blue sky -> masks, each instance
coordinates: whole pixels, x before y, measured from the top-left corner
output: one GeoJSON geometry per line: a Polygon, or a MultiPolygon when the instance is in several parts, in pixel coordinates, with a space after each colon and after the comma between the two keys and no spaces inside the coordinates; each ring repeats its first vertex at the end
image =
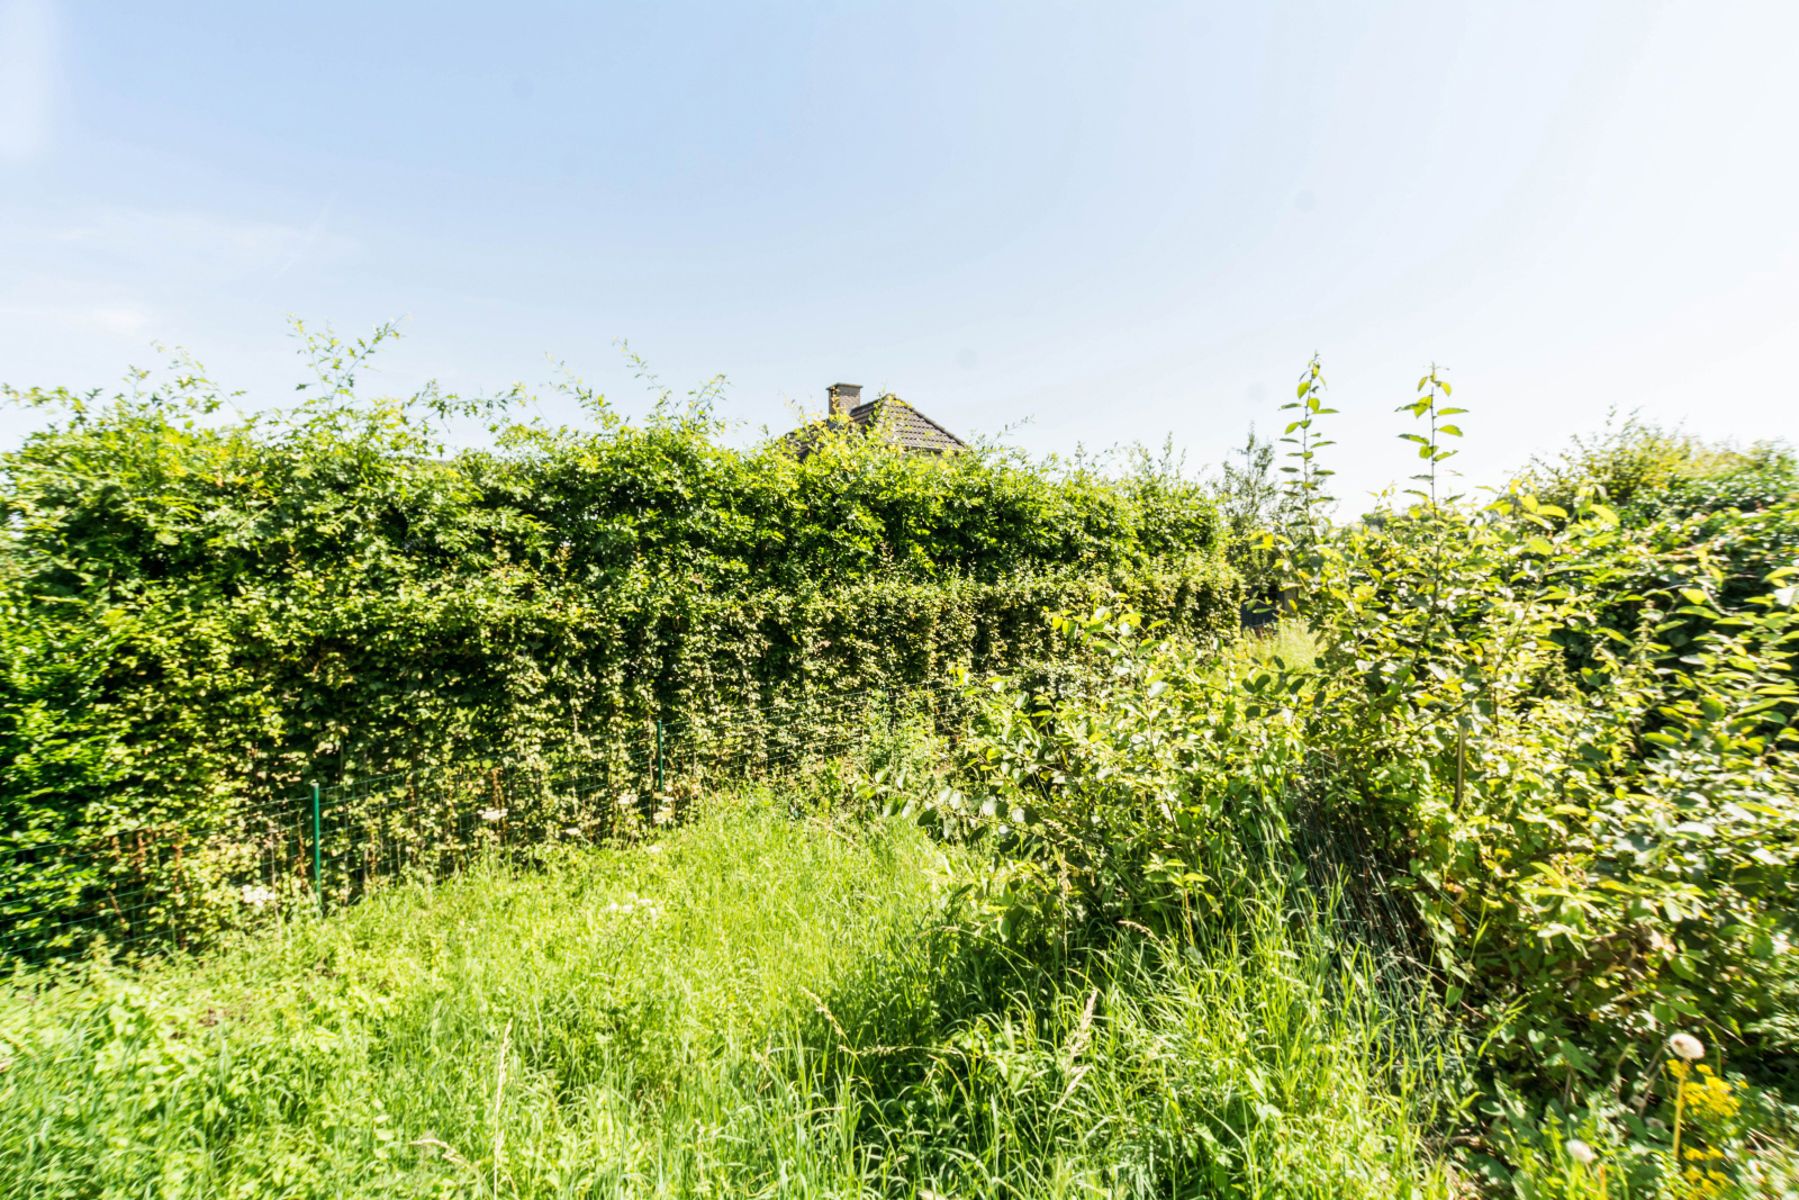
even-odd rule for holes
{"type": "MultiPolygon", "coordinates": [[[[1472,415],[1463,467],[1480,483],[1622,407],[1720,438],[1799,437],[1792,368],[1799,332],[1799,6],[1791,3],[939,4],[87,4],[0,0],[0,379],[16,384],[112,385],[157,342],[186,346],[251,402],[283,403],[301,374],[283,323],[290,313],[352,333],[400,317],[405,335],[368,383],[398,393],[434,377],[462,391],[547,382],[555,356],[630,409],[645,399],[614,343],[623,338],[681,388],[723,372],[739,437],[786,425],[837,379],[898,391],[952,428],[1051,452],[1173,437],[1196,465],[1218,460],[1254,420],[1267,430],[1310,353],[1321,352],[1338,408],[1340,491],[1352,497],[1409,471],[1392,412],[1430,360],[1445,363],[1472,415]]],[[[16,442],[32,418],[0,411],[0,441],[16,442]]]]}

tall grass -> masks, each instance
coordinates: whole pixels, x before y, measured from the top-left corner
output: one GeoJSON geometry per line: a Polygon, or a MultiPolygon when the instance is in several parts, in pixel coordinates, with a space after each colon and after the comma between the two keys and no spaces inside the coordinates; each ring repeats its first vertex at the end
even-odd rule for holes
{"type": "MultiPolygon", "coordinates": [[[[1440,1083],[1425,1036],[1433,1024],[1405,994],[1379,984],[1373,962],[1360,950],[1332,943],[1322,902],[1287,905],[1277,890],[1256,906],[1246,928],[1200,931],[1192,940],[1166,941],[1130,935],[1054,974],[1011,960],[1011,986],[995,1004],[993,966],[978,969],[981,951],[964,945],[962,962],[945,963],[941,950],[920,949],[913,977],[956,981],[904,1031],[930,1040],[905,1052],[906,1068],[862,1073],[856,1094],[874,1116],[871,1140],[882,1162],[908,1165],[907,1182],[944,1196],[1407,1196],[1446,1193],[1446,1181],[1426,1136],[1440,1083]]],[[[852,1047],[876,1033],[850,1026],[852,1047]]]]}
{"type": "Polygon", "coordinates": [[[647,847],[578,853],[531,874],[489,865],[445,885],[394,890],[326,921],[295,924],[202,961],[129,968],[99,962],[14,980],[0,994],[0,1194],[7,1196],[1406,1196],[1447,1191],[1427,1138],[1432,1081],[1419,1073],[1426,1024],[1403,991],[1383,986],[1365,953],[1333,941],[1326,906],[1271,892],[1247,925],[1163,942],[1125,929],[1113,943],[1057,961],[992,943],[958,921],[958,890],[984,869],[979,859],[935,846],[910,824],[791,819],[768,797],[722,803],[695,825],[647,847]]]}

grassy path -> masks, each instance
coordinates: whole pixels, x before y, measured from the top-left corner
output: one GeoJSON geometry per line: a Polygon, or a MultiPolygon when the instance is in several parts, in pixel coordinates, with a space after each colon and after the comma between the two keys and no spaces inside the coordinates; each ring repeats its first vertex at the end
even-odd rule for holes
{"type": "Polygon", "coordinates": [[[1057,967],[1001,950],[945,918],[970,869],[907,826],[793,821],[754,801],[735,804],[651,847],[574,855],[537,874],[485,869],[438,888],[397,889],[326,922],[294,927],[207,959],[131,970],[91,966],[56,982],[20,981],[0,994],[0,1196],[788,1196],[1401,1195],[1442,1185],[1417,1141],[1405,1074],[1392,1056],[1397,1017],[1375,1003],[1360,976],[1281,912],[1240,936],[1166,954],[1149,945],[1057,967]]]}

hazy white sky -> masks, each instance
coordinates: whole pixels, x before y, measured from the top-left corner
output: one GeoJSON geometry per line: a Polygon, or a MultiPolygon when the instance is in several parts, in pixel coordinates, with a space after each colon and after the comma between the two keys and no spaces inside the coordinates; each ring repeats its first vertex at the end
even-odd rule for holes
{"type": "MultiPolygon", "coordinates": [[[[186,346],[253,402],[284,403],[300,375],[283,322],[290,312],[352,332],[402,316],[407,338],[384,357],[374,387],[407,391],[430,376],[466,391],[548,379],[553,354],[630,407],[643,401],[613,342],[625,337],[674,385],[729,376],[727,411],[749,430],[782,426],[838,379],[898,391],[958,432],[998,434],[1042,452],[1174,437],[1196,463],[1217,461],[1254,420],[1269,429],[1309,354],[1321,352],[1338,408],[1340,490],[1353,496],[1410,470],[1392,413],[1430,360],[1445,364],[1471,414],[1464,468],[1478,482],[1630,407],[1714,437],[1799,437],[1792,367],[1799,329],[1799,3],[1765,3],[1015,4],[123,5],[0,0],[0,381],[108,386],[159,341],[186,346]]],[[[16,442],[31,419],[0,411],[0,442],[16,442]]]]}

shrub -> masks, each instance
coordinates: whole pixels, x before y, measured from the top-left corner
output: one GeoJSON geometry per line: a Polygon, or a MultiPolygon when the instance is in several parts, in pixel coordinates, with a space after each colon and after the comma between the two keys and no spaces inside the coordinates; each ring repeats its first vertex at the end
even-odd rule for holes
{"type": "MultiPolygon", "coordinates": [[[[1342,528],[1313,527],[1288,540],[1287,572],[1317,650],[1308,663],[1245,652],[1206,661],[1176,636],[1143,640],[1140,622],[1103,613],[1062,627],[1101,646],[1110,668],[1053,696],[997,684],[970,743],[966,789],[943,797],[948,827],[984,835],[1019,859],[990,899],[1001,928],[1029,938],[1084,922],[1179,930],[1194,921],[1231,924],[1258,877],[1314,877],[1319,843],[1348,849],[1349,889],[1384,920],[1369,927],[1418,959],[1482,1052],[1478,1066],[1491,1109],[1540,1113],[1551,1097],[1596,1096],[1588,1111],[1637,1112],[1656,1099],[1661,1047],[1675,1031],[1699,1032],[1735,1065],[1733,1088],[1789,1088],[1799,1053],[1791,1014],[1799,1008],[1799,690],[1793,671],[1799,647],[1799,505],[1781,500],[1752,511],[1714,506],[1626,520],[1593,479],[1570,474],[1567,509],[1515,487],[1485,505],[1448,494],[1445,388],[1433,372],[1409,409],[1431,432],[1410,436],[1424,465],[1417,487],[1342,528]]],[[[1651,1176],[1685,1172],[1662,1128],[1640,1125],[1634,1136],[1657,1155],[1651,1176]]],[[[1624,444],[1603,463],[1661,459],[1661,449],[1624,444]]],[[[1526,1158],[1523,1141],[1481,1143],[1515,1164],[1526,1158]]],[[[1706,475],[1712,495],[1734,494],[1728,478],[1706,475]]],[[[1717,463],[1693,450],[1681,462],[1717,463]]]]}
{"type": "Polygon", "coordinates": [[[61,920],[151,888],[150,921],[173,920],[171,893],[205,909],[255,843],[251,830],[307,779],[348,779],[450,763],[579,763],[640,742],[652,719],[705,727],[733,709],[809,703],[847,690],[903,688],[956,670],[1018,668],[1047,651],[1047,613],[1125,598],[1196,634],[1235,626],[1238,584],[1220,554],[1214,508],[1198,486],[1154,470],[1119,479],[988,450],[943,458],[903,454],[874,439],[828,437],[803,461],[779,440],[744,451],[724,445],[705,396],[630,424],[586,392],[591,428],[551,428],[492,411],[490,445],[452,452],[442,444],[442,418],[460,409],[433,391],[407,402],[358,400],[352,378],[373,344],[345,348],[327,338],[308,343],[322,368],[314,399],[289,412],[220,422],[216,390],[196,373],[108,400],[40,390],[18,397],[52,407],[58,420],[0,463],[0,912],[61,920]]]}

